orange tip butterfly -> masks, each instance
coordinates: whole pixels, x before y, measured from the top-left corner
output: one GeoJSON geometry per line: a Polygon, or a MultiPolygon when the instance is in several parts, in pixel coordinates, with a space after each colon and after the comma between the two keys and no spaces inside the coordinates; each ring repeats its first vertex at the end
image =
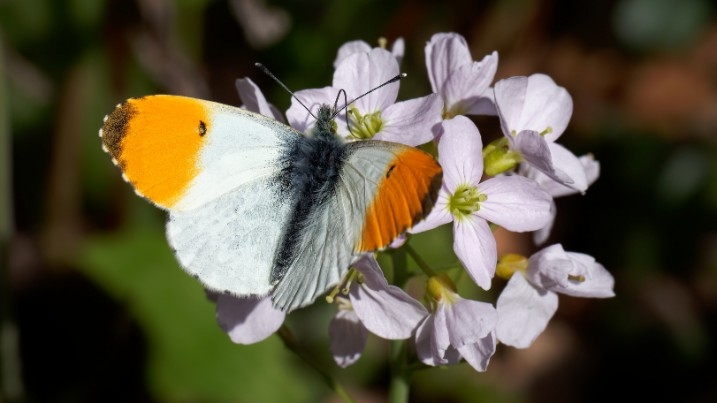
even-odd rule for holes
{"type": "Polygon", "coordinates": [[[104,148],[138,194],[169,213],[165,234],[182,267],[211,290],[242,296],[271,294],[274,306],[287,312],[306,305],[340,281],[352,263],[363,254],[382,249],[428,214],[435,203],[443,172],[434,157],[418,149],[400,144],[374,140],[346,142],[335,134],[335,108],[320,106],[314,128],[305,134],[268,117],[242,109],[199,99],[168,95],[154,95],[126,100],[105,118],[100,133],[104,148]]]}

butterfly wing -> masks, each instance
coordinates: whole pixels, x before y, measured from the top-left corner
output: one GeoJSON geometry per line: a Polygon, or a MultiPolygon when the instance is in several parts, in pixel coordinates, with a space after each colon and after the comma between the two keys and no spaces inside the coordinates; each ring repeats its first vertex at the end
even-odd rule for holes
{"type": "Polygon", "coordinates": [[[281,194],[281,184],[277,179],[283,167],[287,151],[302,137],[300,133],[272,119],[237,108],[191,98],[158,95],[127,100],[108,115],[100,132],[105,150],[109,152],[137,193],[170,212],[167,227],[167,237],[182,267],[212,290],[227,291],[235,295],[266,294],[271,288],[270,275],[279,242],[289,214],[290,204],[281,194]]]}
{"type": "Polygon", "coordinates": [[[435,203],[442,176],[441,168],[432,156],[418,149],[399,144],[377,141],[361,141],[347,144],[347,157],[340,170],[340,178],[327,202],[316,207],[301,232],[294,257],[273,291],[274,304],[281,309],[291,310],[309,303],[332,286],[338,283],[352,262],[362,254],[387,247],[393,240],[427,215],[435,203]]]}

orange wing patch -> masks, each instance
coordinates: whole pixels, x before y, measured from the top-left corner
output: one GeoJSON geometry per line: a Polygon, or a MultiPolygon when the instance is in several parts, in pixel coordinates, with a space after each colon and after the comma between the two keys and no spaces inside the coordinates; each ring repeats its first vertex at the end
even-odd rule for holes
{"type": "Polygon", "coordinates": [[[378,187],[373,203],[368,207],[361,240],[357,248],[357,252],[365,252],[377,250],[387,247],[395,238],[409,229],[428,214],[436,201],[442,178],[442,170],[440,166],[432,156],[418,149],[407,147],[388,165],[384,176],[378,187]]]}
{"type": "Polygon", "coordinates": [[[120,105],[107,117],[100,132],[105,150],[113,156],[113,161],[122,169],[124,176],[134,187],[137,192],[161,207],[170,208],[180,199],[199,170],[197,163],[200,150],[206,140],[205,136],[210,130],[209,112],[204,104],[198,100],[184,97],[160,95],[131,99],[120,105]]]}

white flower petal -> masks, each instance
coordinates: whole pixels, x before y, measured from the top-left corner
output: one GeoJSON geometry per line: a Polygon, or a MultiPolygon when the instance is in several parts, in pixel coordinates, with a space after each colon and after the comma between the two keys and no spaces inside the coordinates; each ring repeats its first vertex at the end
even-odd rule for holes
{"type": "Polygon", "coordinates": [[[340,367],[344,368],[356,362],[360,357],[367,341],[367,331],[361,323],[358,317],[353,310],[339,310],[337,314],[332,320],[329,325],[330,347],[334,360],[340,367]]]}
{"type": "Polygon", "coordinates": [[[391,48],[391,52],[394,56],[396,59],[400,67],[401,64],[405,54],[405,43],[404,39],[399,37],[394,42],[391,48]]]}
{"type": "Polygon", "coordinates": [[[446,319],[446,323],[450,340],[450,344],[457,348],[470,344],[476,343],[490,334],[495,329],[498,318],[497,312],[491,304],[483,302],[463,298],[455,294],[453,303],[446,303],[445,309],[446,319]]]}
{"type": "Polygon", "coordinates": [[[512,141],[512,147],[522,155],[524,161],[554,180],[569,186],[573,186],[573,179],[563,171],[555,168],[551,151],[553,143],[549,143],[536,131],[525,130],[520,132],[514,137],[509,137],[512,141]]]}
{"type": "MultiPolygon", "coordinates": [[[[446,103],[446,109],[454,114],[468,114],[482,102],[486,102],[486,95],[493,80],[497,69],[498,57],[497,51],[484,57],[480,62],[476,61],[460,66],[453,71],[445,82],[441,93],[446,103]]],[[[492,103],[493,97],[491,93],[487,100],[492,103]]]]}
{"type": "Polygon", "coordinates": [[[465,345],[458,348],[458,350],[462,357],[476,370],[482,372],[486,370],[491,358],[495,352],[497,343],[496,335],[494,331],[493,331],[475,343],[465,345]]]}
{"type": "MultiPolygon", "coordinates": [[[[554,198],[566,196],[580,193],[580,191],[562,184],[550,178],[538,170],[527,164],[521,164],[519,173],[523,176],[533,179],[554,198]]],[[[577,158],[583,167],[588,187],[596,181],[599,176],[600,170],[600,165],[590,153],[577,158]]]]}
{"type": "Polygon", "coordinates": [[[241,298],[224,294],[217,296],[216,305],[216,316],[219,326],[226,332],[234,343],[241,344],[252,344],[264,340],[278,330],[285,318],[284,312],[274,308],[270,296],[241,298]]]}
{"type": "Polygon", "coordinates": [[[495,273],[497,258],[496,241],[487,223],[484,219],[474,216],[465,217],[454,222],[454,251],[470,276],[477,285],[486,290],[490,289],[492,279],[495,273]]]}
{"type": "Polygon", "coordinates": [[[400,143],[412,146],[416,146],[427,143],[433,140],[434,136],[432,129],[435,125],[441,122],[442,116],[443,102],[439,95],[432,94],[427,96],[396,103],[387,107],[381,114],[381,118],[385,123],[384,128],[373,138],[376,140],[381,140],[400,143]]]}
{"type": "Polygon", "coordinates": [[[243,79],[237,79],[235,83],[239,96],[244,104],[243,107],[250,111],[259,113],[268,117],[273,118],[280,122],[285,123],[284,118],[277,108],[267,102],[267,101],[263,94],[256,84],[250,78],[245,78],[243,79]]]}
{"type": "Polygon", "coordinates": [[[371,50],[371,46],[367,42],[360,40],[353,40],[355,41],[350,41],[342,45],[337,52],[337,56],[333,63],[334,69],[338,68],[339,64],[347,57],[355,53],[365,52],[369,52],[371,50]]]}
{"type": "Polygon", "coordinates": [[[443,87],[450,74],[461,66],[469,64],[473,62],[468,46],[464,38],[460,35],[453,33],[439,33],[432,36],[425,48],[426,64],[429,78],[433,92],[443,94],[443,87]]]}
{"type": "Polygon", "coordinates": [[[455,191],[458,186],[466,184],[475,186],[479,183],[483,173],[482,139],[479,130],[471,120],[464,116],[457,116],[442,123],[443,131],[438,145],[439,161],[443,169],[443,180],[447,188],[451,192],[455,191]]]}
{"type": "Polygon", "coordinates": [[[587,189],[588,185],[585,168],[579,159],[571,152],[562,146],[556,143],[550,143],[548,144],[552,158],[552,163],[556,171],[557,172],[561,172],[569,178],[570,178],[570,183],[563,183],[573,188],[582,193],[587,189]]]}
{"type": "Polygon", "coordinates": [[[550,235],[555,219],[557,212],[557,208],[554,201],[551,199],[550,218],[549,223],[537,230],[533,234],[533,240],[536,245],[540,245],[547,241],[550,235]]]}
{"type": "Polygon", "coordinates": [[[355,284],[351,286],[350,299],[354,310],[366,328],[371,332],[385,339],[396,340],[409,338],[418,325],[428,313],[422,304],[397,287],[388,284],[378,264],[373,256],[367,255],[353,265],[364,275],[364,283],[359,285],[355,284]]]}
{"type": "Polygon", "coordinates": [[[501,176],[486,180],[479,185],[479,192],[487,195],[487,200],[480,203],[480,209],[475,213],[480,217],[514,232],[534,231],[547,225],[551,217],[550,210],[552,199],[536,182],[521,176],[501,176]]]}
{"type": "Polygon", "coordinates": [[[518,348],[528,348],[534,341],[545,329],[548,323],[558,308],[558,296],[553,292],[537,288],[530,284],[520,272],[515,272],[498,298],[496,306],[498,314],[498,320],[496,332],[499,342],[518,348]]]}
{"type": "Polygon", "coordinates": [[[435,352],[435,344],[433,339],[434,323],[435,317],[432,313],[424,319],[419,325],[416,331],[416,339],[415,343],[416,353],[419,359],[426,365],[435,366],[441,365],[440,360],[435,352]]]}
{"type": "Polygon", "coordinates": [[[535,131],[540,133],[549,130],[545,137],[546,141],[553,142],[563,133],[570,119],[572,112],[572,99],[565,89],[556,85],[550,77],[542,74],[535,74],[529,77],[513,77],[497,82],[494,88],[495,99],[504,133],[507,135],[525,130],[535,131]]]}

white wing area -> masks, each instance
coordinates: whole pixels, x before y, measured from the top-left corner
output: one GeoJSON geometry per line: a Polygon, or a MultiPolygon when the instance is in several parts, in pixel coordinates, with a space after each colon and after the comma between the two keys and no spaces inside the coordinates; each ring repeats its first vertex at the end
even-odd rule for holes
{"type": "Polygon", "coordinates": [[[258,294],[265,295],[271,290],[270,276],[277,250],[290,209],[290,202],[278,199],[277,185],[266,179],[247,183],[229,193],[222,195],[199,209],[183,212],[171,212],[167,226],[167,238],[183,268],[189,273],[197,278],[209,289],[241,296],[258,294]]]}
{"type": "Polygon", "coordinates": [[[200,153],[201,173],[194,179],[190,188],[170,212],[167,228],[167,238],[183,268],[210,289],[235,295],[266,294],[270,291],[270,275],[278,247],[289,216],[290,201],[281,199],[276,176],[283,168],[281,158],[302,135],[293,129],[265,116],[229,106],[210,103],[211,117],[205,143],[200,153]]]}
{"type": "Polygon", "coordinates": [[[267,178],[280,170],[278,162],[281,153],[286,151],[288,145],[299,139],[303,135],[289,127],[262,115],[226,105],[211,103],[211,115],[210,128],[207,134],[206,143],[202,148],[198,162],[202,171],[195,177],[187,191],[172,209],[183,211],[191,210],[201,206],[234,189],[256,180],[267,178]]]}
{"type": "Polygon", "coordinates": [[[348,144],[350,154],[341,171],[341,176],[334,193],[324,205],[316,207],[301,237],[295,260],[277,285],[273,293],[274,305],[287,311],[310,304],[315,298],[340,282],[349,267],[360,255],[354,252],[361,237],[367,209],[370,204],[385,173],[388,163],[395,158],[394,151],[406,146],[390,143],[367,141],[348,144]]]}

